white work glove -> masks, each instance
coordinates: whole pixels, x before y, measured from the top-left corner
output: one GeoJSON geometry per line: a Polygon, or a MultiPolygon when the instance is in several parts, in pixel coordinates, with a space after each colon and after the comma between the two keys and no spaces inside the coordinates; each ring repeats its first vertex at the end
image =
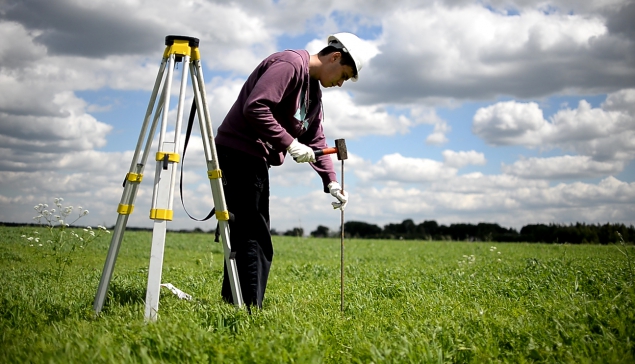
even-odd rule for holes
{"type": "Polygon", "coordinates": [[[301,143],[296,140],[295,139],[287,149],[293,158],[297,163],[314,162],[316,161],[314,151],[309,147],[301,143]]]}
{"type": "Polygon", "coordinates": [[[338,182],[332,181],[327,185],[331,195],[338,199],[338,202],[331,202],[334,209],[339,209],[343,211],[347,205],[348,199],[348,194],[344,191],[342,189],[338,182]]]}

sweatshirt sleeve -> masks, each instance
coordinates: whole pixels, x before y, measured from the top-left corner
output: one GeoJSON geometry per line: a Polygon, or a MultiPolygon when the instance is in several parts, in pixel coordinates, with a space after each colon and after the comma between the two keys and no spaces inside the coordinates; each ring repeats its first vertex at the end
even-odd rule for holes
{"type": "MultiPolygon", "coordinates": [[[[320,110],[316,120],[311,123],[309,128],[306,133],[299,137],[298,141],[310,147],[315,150],[318,149],[324,149],[328,147],[323,131],[322,120],[322,110],[320,110]]],[[[318,174],[321,177],[325,193],[329,192],[327,185],[332,181],[337,181],[337,177],[334,168],[332,160],[330,155],[323,155],[316,158],[316,162],[310,163],[312,167],[318,174]]]]}
{"type": "Polygon", "coordinates": [[[274,118],[272,111],[289,92],[295,88],[297,73],[295,67],[287,61],[273,61],[256,82],[243,107],[243,115],[249,124],[262,140],[268,142],[277,150],[284,150],[291,144],[294,139],[274,118]]]}

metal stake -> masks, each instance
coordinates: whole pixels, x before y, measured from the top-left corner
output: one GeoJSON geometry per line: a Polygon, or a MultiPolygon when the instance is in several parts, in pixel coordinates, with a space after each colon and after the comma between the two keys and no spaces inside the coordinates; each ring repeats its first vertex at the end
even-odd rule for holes
{"type": "MultiPolygon", "coordinates": [[[[345,271],[344,264],[344,209],[342,209],[341,212],[341,270],[341,312],[344,312],[344,275],[345,271]]],[[[344,161],[342,158],[341,165],[341,181],[342,193],[344,193],[344,161]]]]}

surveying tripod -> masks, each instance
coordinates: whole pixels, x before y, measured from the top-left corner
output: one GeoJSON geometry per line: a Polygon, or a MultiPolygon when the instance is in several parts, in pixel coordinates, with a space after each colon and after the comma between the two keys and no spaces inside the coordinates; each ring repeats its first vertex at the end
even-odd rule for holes
{"type": "Polygon", "coordinates": [[[129,215],[133,212],[135,199],[158,124],[159,117],[161,117],[161,125],[156,156],[156,167],[150,219],[154,220],[145,307],[145,319],[154,321],[157,317],[167,223],[173,219],[173,199],[177,170],[176,165],[179,161],[180,138],[188,70],[190,74],[203,144],[207,167],[221,240],[234,303],[239,308],[243,306],[243,301],[235,259],[231,252],[229,236],[229,213],[225,202],[223,188],[211,122],[206,96],[197,38],[170,35],[165,38],[166,46],[129,171],[124,179],[124,190],[117,211],[119,213],[94,303],[94,309],[97,314],[102,310],[129,215]],[[179,62],[183,63],[174,137],[173,141],[165,140],[166,136],[173,72],[179,62]],[[147,132],[147,137],[144,148],[144,138],[147,132]],[[158,104],[154,107],[160,93],[158,104]]]}

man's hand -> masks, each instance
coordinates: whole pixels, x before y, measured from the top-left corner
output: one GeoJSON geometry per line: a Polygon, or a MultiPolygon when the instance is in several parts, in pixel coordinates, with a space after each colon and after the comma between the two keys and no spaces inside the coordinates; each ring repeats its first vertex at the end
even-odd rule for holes
{"type": "Polygon", "coordinates": [[[347,205],[348,199],[348,194],[344,191],[342,189],[338,182],[334,181],[329,183],[328,188],[331,195],[338,199],[338,202],[332,202],[333,209],[339,209],[343,211],[347,205]]]}
{"type": "Polygon", "coordinates": [[[293,158],[297,163],[314,162],[316,161],[314,151],[309,147],[301,143],[300,143],[295,139],[287,149],[293,158]]]}

